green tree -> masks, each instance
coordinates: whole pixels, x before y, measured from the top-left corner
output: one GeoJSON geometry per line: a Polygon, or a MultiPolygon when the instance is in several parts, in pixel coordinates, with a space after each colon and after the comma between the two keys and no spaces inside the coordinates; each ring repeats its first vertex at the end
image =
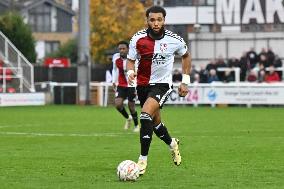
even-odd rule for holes
{"type": "Polygon", "coordinates": [[[8,12],[6,13],[0,17],[0,29],[7,37],[30,62],[35,63],[36,59],[35,45],[35,41],[32,35],[32,31],[28,25],[24,23],[23,19],[18,13],[12,12],[8,12]]]}
{"type": "Polygon", "coordinates": [[[106,62],[107,60],[105,55],[105,51],[115,48],[118,41],[123,40],[129,40],[133,34],[139,30],[144,28],[145,24],[144,20],[145,16],[144,7],[140,0],[92,0],[90,6],[91,28],[91,51],[93,59],[97,62],[106,62]]]}
{"type": "Polygon", "coordinates": [[[45,57],[48,57],[59,58],[63,57],[68,58],[70,59],[71,63],[77,63],[78,57],[78,52],[77,39],[73,39],[71,40],[70,40],[61,46],[59,48],[57,51],[50,54],[45,57]]]}

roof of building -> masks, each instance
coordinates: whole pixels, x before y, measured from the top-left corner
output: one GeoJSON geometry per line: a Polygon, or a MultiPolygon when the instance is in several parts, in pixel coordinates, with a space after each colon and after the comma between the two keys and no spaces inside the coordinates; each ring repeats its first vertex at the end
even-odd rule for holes
{"type": "MultiPolygon", "coordinates": [[[[45,3],[51,4],[51,5],[68,13],[71,15],[75,15],[75,13],[72,9],[67,6],[61,5],[63,4],[58,3],[54,0],[14,0],[14,5],[18,10],[23,11],[31,9],[38,6],[39,5],[45,3]]],[[[0,0],[2,1],[4,0],[0,0]]],[[[9,3],[8,4],[9,6],[9,3]]]]}

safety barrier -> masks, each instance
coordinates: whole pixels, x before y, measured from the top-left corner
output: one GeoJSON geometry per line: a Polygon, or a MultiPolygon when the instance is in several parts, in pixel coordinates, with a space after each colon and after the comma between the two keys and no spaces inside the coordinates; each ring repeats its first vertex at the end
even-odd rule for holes
{"type": "MultiPolygon", "coordinates": [[[[192,105],[197,106],[201,104],[207,104],[213,106],[220,104],[243,104],[249,106],[257,104],[262,105],[284,105],[284,82],[274,83],[248,83],[246,82],[232,83],[212,82],[214,83],[206,84],[194,83],[189,86],[189,94],[185,97],[179,97],[178,92],[178,83],[173,83],[173,90],[168,99],[167,104],[187,105],[192,105]]],[[[93,104],[101,106],[106,106],[112,104],[114,96],[114,92],[112,88],[112,84],[103,82],[90,82],[90,87],[96,94],[92,96],[97,99],[92,100],[93,104]]],[[[36,85],[46,88],[48,88],[52,95],[54,94],[54,87],[59,86],[63,88],[66,87],[77,87],[77,83],[68,83],[46,82],[41,83],[37,83],[36,85]]]]}

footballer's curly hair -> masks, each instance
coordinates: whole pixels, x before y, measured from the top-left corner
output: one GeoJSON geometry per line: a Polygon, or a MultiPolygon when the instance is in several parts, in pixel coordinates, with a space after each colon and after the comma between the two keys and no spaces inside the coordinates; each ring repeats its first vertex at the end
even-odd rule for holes
{"type": "Polygon", "coordinates": [[[166,11],[163,7],[159,6],[153,6],[149,8],[146,10],[146,17],[149,17],[149,14],[152,13],[162,13],[165,18],[166,16],[166,11]]]}
{"type": "Polygon", "coordinates": [[[129,43],[126,41],[119,41],[117,44],[117,46],[122,44],[127,46],[128,49],[129,47],[129,43]]]}

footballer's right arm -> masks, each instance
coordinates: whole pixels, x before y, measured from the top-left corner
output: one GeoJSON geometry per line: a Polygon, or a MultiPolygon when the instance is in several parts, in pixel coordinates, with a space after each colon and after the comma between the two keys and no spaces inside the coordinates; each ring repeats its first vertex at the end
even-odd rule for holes
{"type": "Polygon", "coordinates": [[[131,38],[129,45],[129,49],[127,57],[127,74],[128,84],[132,86],[134,85],[135,81],[136,74],[135,71],[135,61],[137,58],[137,53],[138,55],[137,51],[136,46],[136,41],[132,36],[132,40],[131,38]]]}
{"type": "Polygon", "coordinates": [[[112,59],[113,65],[112,76],[112,80],[113,90],[116,91],[117,85],[118,76],[117,75],[117,69],[115,61],[115,57],[114,55],[112,59]]]}
{"type": "Polygon", "coordinates": [[[127,71],[128,69],[127,73],[128,83],[131,85],[133,85],[135,80],[136,75],[135,70],[135,60],[127,59],[127,71]]]}

